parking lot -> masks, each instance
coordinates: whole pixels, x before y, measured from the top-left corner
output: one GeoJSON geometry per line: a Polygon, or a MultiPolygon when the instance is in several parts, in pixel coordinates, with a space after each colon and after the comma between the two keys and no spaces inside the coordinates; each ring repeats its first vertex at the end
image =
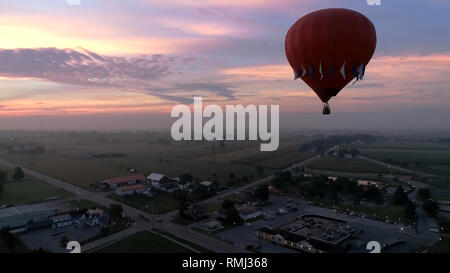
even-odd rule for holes
{"type": "Polygon", "coordinates": [[[101,232],[96,228],[87,228],[79,229],[72,226],[66,226],[68,227],[57,228],[53,229],[49,227],[32,231],[19,235],[19,237],[26,246],[32,250],[37,250],[40,248],[55,253],[67,253],[70,252],[64,248],[61,244],[61,237],[62,239],[65,235],[69,241],[76,241],[81,242],[85,240],[93,237],[99,234],[101,232]]]}
{"type": "Polygon", "coordinates": [[[363,234],[359,235],[364,241],[363,248],[352,250],[355,252],[369,252],[365,248],[366,243],[370,241],[378,241],[381,245],[388,244],[388,245],[398,241],[405,241],[403,243],[387,249],[386,252],[404,252],[417,247],[428,243],[415,234],[407,230],[412,230],[400,224],[391,224],[375,220],[364,218],[354,215],[349,215],[342,213],[337,213],[329,209],[310,205],[305,201],[297,199],[293,199],[291,203],[291,207],[295,207],[297,211],[290,211],[284,214],[279,213],[280,208],[286,208],[289,198],[275,195],[271,195],[268,204],[262,208],[263,212],[274,216],[272,220],[265,220],[263,219],[252,222],[251,225],[244,225],[218,233],[217,235],[222,238],[233,242],[237,245],[244,247],[248,245],[259,246],[261,252],[274,253],[288,253],[296,252],[298,251],[267,242],[256,237],[256,233],[259,228],[266,226],[276,228],[289,223],[293,221],[297,216],[308,215],[308,214],[325,216],[345,221],[357,231],[363,230],[363,234]]]}

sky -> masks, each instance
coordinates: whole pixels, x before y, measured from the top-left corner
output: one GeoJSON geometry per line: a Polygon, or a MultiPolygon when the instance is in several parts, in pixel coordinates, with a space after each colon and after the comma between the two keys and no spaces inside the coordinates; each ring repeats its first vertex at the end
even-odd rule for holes
{"type": "Polygon", "coordinates": [[[1,0],[0,5],[0,107],[0,129],[170,129],[170,109],[177,104],[192,104],[194,96],[203,96],[204,102],[218,104],[280,104],[280,127],[298,129],[306,128],[323,129],[335,128],[374,129],[435,129],[450,128],[450,109],[450,0],[382,0],[382,6],[370,6],[363,0],[167,0],[80,0],[80,5],[69,5],[67,0],[1,0]],[[331,102],[333,114],[327,118],[321,114],[322,104],[311,89],[301,81],[293,81],[293,74],[284,54],[284,38],[289,27],[302,16],[319,9],[336,7],[353,9],[366,15],[375,25],[377,33],[377,48],[362,83],[347,87],[331,102]]]}

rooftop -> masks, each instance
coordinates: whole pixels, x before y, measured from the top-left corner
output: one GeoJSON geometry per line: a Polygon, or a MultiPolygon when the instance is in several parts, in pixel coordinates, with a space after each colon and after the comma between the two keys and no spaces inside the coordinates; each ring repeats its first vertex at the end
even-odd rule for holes
{"type": "Polygon", "coordinates": [[[147,179],[157,181],[159,181],[165,177],[165,175],[163,174],[156,173],[152,173],[148,175],[147,178],[147,179]]]}
{"type": "Polygon", "coordinates": [[[123,177],[109,178],[103,181],[110,184],[114,184],[125,183],[131,181],[135,181],[145,179],[145,176],[141,174],[135,174],[137,175],[127,176],[123,177]]]}
{"type": "Polygon", "coordinates": [[[28,213],[38,212],[47,211],[51,211],[52,209],[46,204],[35,204],[31,205],[27,205],[17,206],[0,209],[0,218],[15,216],[28,213]]]}

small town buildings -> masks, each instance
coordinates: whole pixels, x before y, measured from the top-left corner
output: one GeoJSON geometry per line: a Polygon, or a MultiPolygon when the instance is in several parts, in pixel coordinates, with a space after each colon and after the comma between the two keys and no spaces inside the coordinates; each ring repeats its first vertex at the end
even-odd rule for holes
{"type": "Polygon", "coordinates": [[[346,250],[346,246],[355,235],[356,233],[354,229],[344,221],[323,216],[313,215],[304,215],[289,223],[278,228],[262,227],[257,232],[257,237],[277,244],[311,253],[334,252],[342,252],[346,250]]]}
{"type": "Polygon", "coordinates": [[[245,221],[256,218],[262,215],[262,211],[255,207],[256,206],[247,205],[237,209],[240,217],[245,221]]]}
{"type": "Polygon", "coordinates": [[[123,186],[115,190],[115,193],[120,196],[124,196],[138,194],[142,194],[147,191],[148,191],[147,186],[143,184],[133,184],[135,185],[131,185],[123,186]]]}
{"type": "Polygon", "coordinates": [[[51,222],[50,217],[54,215],[55,211],[46,204],[34,204],[30,205],[16,206],[5,208],[0,209],[0,229],[5,227],[9,227],[11,233],[17,233],[27,231],[31,223],[33,227],[44,226],[50,226],[51,222]]]}
{"type": "Polygon", "coordinates": [[[72,218],[70,214],[64,214],[60,215],[56,215],[52,217],[51,216],[52,222],[52,227],[53,229],[56,228],[68,226],[72,225],[72,218]]]}
{"type": "Polygon", "coordinates": [[[148,182],[151,183],[152,186],[156,188],[159,188],[162,184],[171,183],[176,183],[163,174],[155,173],[150,173],[147,177],[148,182]]]}
{"type": "Polygon", "coordinates": [[[93,227],[102,227],[109,226],[111,223],[111,219],[109,214],[100,209],[96,208],[97,209],[90,209],[79,218],[77,222],[78,227],[82,228],[86,226],[93,227]]]}
{"type": "Polygon", "coordinates": [[[192,183],[188,181],[180,181],[176,184],[178,184],[178,188],[182,191],[184,191],[188,192],[192,191],[192,183]]]}
{"type": "Polygon", "coordinates": [[[217,220],[210,220],[212,221],[208,221],[201,224],[200,227],[201,229],[206,231],[210,233],[215,232],[222,229],[223,227],[221,222],[217,220]]]}
{"type": "Polygon", "coordinates": [[[141,174],[137,174],[135,175],[112,178],[107,179],[100,182],[101,184],[110,189],[117,189],[123,186],[136,184],[139,183],[143,183],[147,182],[147,180],[145,176],[141,174]]]}

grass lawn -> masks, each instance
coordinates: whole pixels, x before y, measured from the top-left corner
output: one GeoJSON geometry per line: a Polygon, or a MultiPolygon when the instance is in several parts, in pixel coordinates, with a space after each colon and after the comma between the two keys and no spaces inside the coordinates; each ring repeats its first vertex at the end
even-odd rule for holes
{"type": "Polygon", "coordinates": [[[390,169],[382,165],[371,162],[364,159],[358,158],[353,158],[353,159],[333,157],[329,156],[326,156],[310,163],[306,166],[307,168],[328,170],[337,171],[357,172],[361,173],[365,172],[370,173],[390,173],[391,171],[390,169]]]}
{"type": "Polygon", "coordinates": [[[286,168],[290,166],[295,163],[305,160],[315,155],[309,152],[292,152],[260,161],[253,162],[253,165],[259,165],[265,168],[276,169],[281,169],[286,168]]]}
{"type": "Polygon", "coordinates": [[[29,253],[30,251],[26,245],[18,238],[16,236],[17,242],[15,248],[13,249],[12,250],[7,247],[2,239],[0,239],[0,253],[29,253]]]}
{"type": "Polygon", "coordinates": [[[97,208],[107,211],[108,209],[103,206],[89,200],[82,199],[80,200],[72,200],[68,202],[71,205],[78,208],[79,209],[84,209],[97,208]]]}
{"type": "Polygon", "coordinates": [[[413,170],[438,175],[450,177],[450,145],[446,144],[426,143],[416,143],[388,143],[376,145],[356,146],[349,146],[346,148],[355,148],[359,150],[361,154],[374,159],[401,166],[408,166],[413,170]]]}
{"type": "Polygon", "coordinates": [[[7,204],[11,205],[20,204],[29,204],[34,203],[45,202],[47,198],[52,197],[56,197],[59,199],[64,199],[74,196],[70,193],[61,189],[56,188],[53,186],[42,181],[31,178],[25,178],[18,180],[9,180],[4,183],[4,192],[0,194],[0,204],[7,204]]]}
{"type": "Polygon", "coordinates": [[[153,197],[149,198],[142,195],[125,196],[123,197],[119,196],[114,193],[112,193],[107,197],[114,200],[145,211],[149,213],[153,213],[157,214],[172,211],[178,209],[179,203],[173,196],[174,195],[158,192],[153,197]]]}
{"type": "Polygon", "coordinates": [[[318,203],[322,205],[327,208],[334,209],[340,209],[352,211],[358,214],[364,214],[367,216],[374,216],[380,219],[386,220],[387,219],[394,221],[405,223],[410,223],[404,216],[404,206],[388,205],[384,207],[378,206],[362,206],[364,205],[356,206],[344,204],[336,204],[333,202],[320,199],[309,198],[308,200],[318,203]]]}
{"type": "Polygon", "coordinates": [[[178,244],[163,237],[148,231],[142,231],[134,234],[118,242],[101,249],[98,253],[192,253],[192,251],[178,244]]]}

